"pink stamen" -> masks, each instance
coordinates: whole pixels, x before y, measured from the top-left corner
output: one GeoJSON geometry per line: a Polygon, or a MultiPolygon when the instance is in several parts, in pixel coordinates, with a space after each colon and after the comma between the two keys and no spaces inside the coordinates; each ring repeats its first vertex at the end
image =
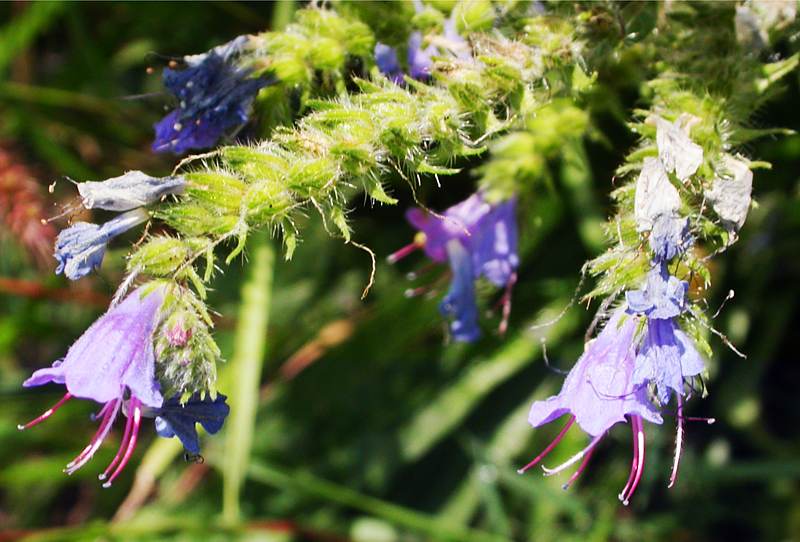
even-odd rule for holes
{"type": "Polygon", "coordinates": [[[126,449],[121,461],[113,473],[103,485],[104,488],[109,488],[125,467],[129,461],[133,453],[136,446],[142,416],[141,403],[135,397],[131,397],[129,407],[133,412],[128,414],[133,417],[133,424],[126,449]]]}
{"type": "Polygon", "coordinates": [[[69,475],[73,474],[90,460],[96,452],[108,434],[119,411],[121,399],[116,399],[112,401],[115,405],[107,410],[97,431],[87,447],[74,459],[65,467],[64,472],[69,475]]]}
{"type": "Polygon", "coordinates": [[[415,239],[415,241],[403,247],[391,254],[387,258],[387,263],[393,264],[404,258],[420,248],[422,247],[415,239]]]}
{"type": "Polygon", "coordinates": [[[561,472],[585,457],[587,454],[591,453],[594,448],[600,441],[605,434],[600,434],[593,439],[589,444],[589,445],[566,461],[554,468],[550,468],[543,466],[544,476],[552,476],[561,472]]]}
{"type": "Polygon", "coordinates": [[[639,451],[637,459],[636,471],[637,471],[634,479],[627,493],[623,495],[622,503],[627,506],[641,479],[643,472],[643,468],[645,457],[645,435],[642,421],[640,416],[636,415],[631,417],[635,426],[637,444],[639,451]]]}
{"type": "Polygon", "coordinates": [[[90,414],[90,420],[94,422],[103,417],[111,406],[114,401],[110,401],[105,403],[101,409],[96,413],[90,414]]]}
{"type": "Polygon", "coordinates": [[[624,496],[627,492],[635,477],[637,471],[638,457],[638,443],[636,429],[636,424],[631,417],[630,425],[631,423],[633,445],[632,443],[633,451],[632,462],[629,477],[623,489],[619,494],[618,497],[620,501],[624,501],[624,496]]]}
{"type": "Polygon", "coordinates": [[[67,393],[49,409],[48,409],[36,418],[25,424],[18,424],[17,429],[21,431],[28,429],[44,421],[50,417],[68,400],[72,397],[70,393],[67,393]]]}
{"type": "Polygon", "coordinates": [[[677,427],[676,434],[675,451],[672,469],[668,485],[668,488],[672,488],[676,482],[682,450],[684,430],[683,403],[682,398],[680,394],[677,394],[677,427]]]}
{"type": "Polygon", "coordinates": [[[118,450],[110,464],[107,467],[104,472],[97,476],[101,481],[106,479],[111,471],[121,459],[126,446],[129,440],[133,423],[133,416],[128,416],[121,441],[118,450]]]}
{"type": "Polygon", "coordinates": [[[567,490],[576,479],[580,476],[587,466],[596,448],[591,448],[587,453],[585,457],[578,468],[570,477],[565,484],[562,485],[562,489],[567,490]]]}
{"type": "Polygon", "coordinates": [[[547,456],[564,437],[569,429],[575,421],[575,417],[570,415],[565,425],[559,433],[551,443],[537,456],[533,460],[523,467],[517,470],[518,474],[522,474],[534,466],[547,456]]]}
{"type": "Polygon", "coordinates": [[[504,293],[500,301],[502,305],[502,317],[498,329],[499,334],[502,336],[506,333],[511,310],[512,294],[513,288],[517,280],[517,275],[515,271],[510,277],[504,293]]]}

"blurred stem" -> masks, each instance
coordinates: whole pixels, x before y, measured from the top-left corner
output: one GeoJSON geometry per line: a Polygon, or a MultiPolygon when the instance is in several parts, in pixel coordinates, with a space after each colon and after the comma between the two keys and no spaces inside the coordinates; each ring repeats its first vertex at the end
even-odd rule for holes
{"type": "Polygon", "coordinates": [[[268,237],[259,233],[252,240],[252,256],[247,277],[242,287],[241,300],[234,346],[234,356],[229,366],[231,413],[227,424],[223,473],[223,518],[226,523],[234,524],[240,521],[240,506],[239,499],[242,485],[248,466],[258,402],[260,377],[266,350],[266,340],[274,266],[274,250],[268,237]]]}
{"type": "Polygon", "coordinates": [[[275,31],[283,30],[292,20],[296,8],[296,4],[294,0],[278,0],[274,5],[273,9],[272,24],[272,29],[275,31]]]}
{"type": "Polygon", "coordinates": [[[307,472],[296,472],[287,473],[284,469],[280,469],[261,463],[252,463],[248,473],[253,480],[284,490],[291,490],[314,496],[368,513],[386,520],[396,525],[405,527],[427,535],[434,540],[452,540],[476,542],[506,542],[509,540],[502,536],[463,527],[457,524],[436,519],[422,513],[389,503],[371,496],[361,494],[349,488],[318,478],[307,472]]]}

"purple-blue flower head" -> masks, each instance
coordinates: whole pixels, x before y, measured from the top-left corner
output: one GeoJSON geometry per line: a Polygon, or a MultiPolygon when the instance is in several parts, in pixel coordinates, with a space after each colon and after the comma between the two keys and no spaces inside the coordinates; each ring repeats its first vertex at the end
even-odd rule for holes
{"type": "Polygon", "coordinates": [[[636,318],[617,311],[597,337],[586,345],[585,351],[568,375],[560,393],[546,400],[535,402],[531,408],[528,420],[532,426],[537,427],[550,422],[566,414],[570,414],[584,431],[592,437],[601,436],[616,423],[625,421],[625,416],[638,415],[654,423],[661,423],[662,419],[647,399],[646,388],[634,382],[634,366],[636,355],[635,333],[637,326],[636,318]]]}
{"type": "Polygon", "coordinates": [[[150,215],[145,210],[140,208],[123,213],[100,225],[83,222],[78,222],[60,232],[56,240],[54,256],[58,262],[56,274],[64,273],[70,280],[76,280],[90,273],[101,266],[109,240],[148,220],[150,215]]]}
{"type": "Polygon", "coordinates": [[[630,478],[620,495],[623,502],[627,502],[637,487],[642,473],[644,457],[644,435],[643,420],[661,424],[663,419],[648,400],[645,387],[636,385],[633,378],[636,353],[635,335],[637,326],[636,318],[625,314],[623,309],[618,309],[595,340],[588,343],[584,353],[570,372],[559,394],[543,401],[537,401],[532,405],[529,415],[529,423],[535,427],[548,423],[564,415],[569,414],[567,422],[559,434],[538,456],[518,472],[523,473],[544,459],[563,438],[570,427],[576,422],[592,439],[588,445],[561,465],[552,469],[544,467],[545,475],[555,475],[580,461],[580,465],[564,485],[566,489],[585,469],[598,443],[612,426],[629,418],[634,436],[634,460],[630,478]]]}
{"type": "Polygon", "coordinates": [[[688,288],[688,283],[680,280],[669,274],[665,264],[655,264],[649,272],[643,289],[626,292],[626,299],[629,313],[644,315],[651,319],[668,319],[681,315],[686,309],[686,299],[688,288]]]}
{"type": "Polygon", "coordinates": [[[166,401],[160,408],[154,410],[156,431],[158,435],[165,438],[178,437],[187,452],[192,455],[196,455],[200,453],[199,439],[196,426],[198,422],[209,434],[216,434],[222,427],[230,409],[226,402],[226,396],[218,393],[215,399],[209,397],[201,398],[200,394],[195,394],[186,403],[181,403],[179,394],[166,401]]]}
{"type": "Polygon", "coordinates": [[[441,306],[442,313],[452,319],[451,330],[455,339],[461,341],[472,341],[478,339],[477,310],[475,299],[474,281],[482,276],[498,287],[506,287],[506,293],[503,298],[503,319],[501,323],[501,331],[505,329],[510,305],[510,289],[516,279],[516,272],[519,262],[517,250],[517,231],[514,199],[495,204],[488,203],[481,193],[476,193],[465,200],[447,209],[441,216],[414,207],[405,213],[407,220],[419,230],[414,242],[390,256],[389,261],[394,262],[420,247],[434,263],[449,263],[453,277],[451,287],[441,306]]]}
{"type": "Polygon", "coordinates": [[[252,71],[237,64],[240,54],[250,39],[246,36],[241,36],[228,44],[216,48],[204,54],[185,57],[187,66],[181,70],[165,69],[163,75],[164,86],[178,99],[178,107],[155,125],[156,135],[153,150],[157,152],[171,152],[179,154],[192,149],[201,149],[214,146],[222,136],[248,121],[253,101],[260,89],[273,83],[274,79],[265,76],[251,77],[252,71]]]}
{"type": "Polygon", "coordinates": [[[121,303],[110,309],[91,326],[84,333],[71,347],[64,358],[55,362],[52,367],[38,370],[22,384],[29,387],[52,383],[63,384],[68,392],[56,405],[37,418],[18,428],[26,429],[47,419],[70,397],[93,400],[103,405],[98,416],[101,420],[98,430],[90,442],[78,456],[66,466],[65,472],[71,474],[84,465],[92,458],[108,434],[118,414],[123,411],[127,418],[124,435],[118,453],[100,477],[108,480],[104,486],[108,486],[121,472],[133,454],[144,410],[148,408],[156,409],[162,406],[163,400],[155,374],[155,358],[153,342],[153,332],[160,318],[160,311],[167,288],[161,285],[144,285],[128,295],[121,303]]]}
{"type": "Polygon", "coordinates": [[[379,70],[390,80],[394,83],[399,85],[403,83],[403,71],[400,65],[395,48],[385,44],[377,42],[374,49],[375,60],[379,70]]]}

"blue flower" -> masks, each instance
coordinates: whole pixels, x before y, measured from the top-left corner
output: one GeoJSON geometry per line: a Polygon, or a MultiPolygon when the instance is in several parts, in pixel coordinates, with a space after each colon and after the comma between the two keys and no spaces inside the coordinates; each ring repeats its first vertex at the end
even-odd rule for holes
{"type": "Polygon", "coordinates": [[[646,283],[642,289],[626,292],[626,299],[629,313],[640,314],[652,319],[666,319],[678,316],[686,310],[686,297],[688,289],[688,283],[668,274],[665,264],[656,264],[648,274],[646,283]]]}
{"type": "Polygon", "coordinates": [[[70,280],[76,280],[90,273],[101,265],[109,240],[148,220],[150,215],[143,209],[135,209],[119,215],[101,225],[83,222],[78,222],[66,229],[61,231],[56,239],[54,256],[58,262],[56,274],[64,273],[70,280]]]}
{"type": "Polygon", "coordinates": [[[154,410],[156,431],[159,436],[166,438],[177,436],[189,454],[196,455],[200,453],[199,439],[196,427],[197,422],[210,434],[216,434],[222,427],[230,409],[226,402],[226,396],[219,393],[213,401],[209,396],[201,400],[200,394],[194,394],[186,403],[181,404],[179,394],[167,401],[159,408],[154,410]]]}
{"type": "Polygon", "coordinates": [[[475,275],[473,269],[472,258],[468,251],[456,240],[450,240],[447,245],[447,250],[449,262],[453,275],[449,290],[440,304],[440,311],[444,317],[450,321],[450,329],[454,340],[461,342],[472,342],[480,338],[480,329],[478,325],[478,311],[474,286],[475,275]]]}
{"type": "Polygon", "coordinates": [[[187,67],[182,70],[165,69],[163,75],[164,86],[179,100],[179,106],[155,125],[156,137],[152,147],[155,152],[171,152],[179,154],[191,149],[202,149],[215,145],[218,139],[233,129],[246,123],[249,117],[253,100],[261,88],[272,84],[275,80],[269,77],[251,77],[252,70],[237,66],[236,61],[249,41],[246,36],[241,36],[228,44],[216,48],[202,55],[185,57],[187,67]]]}
{"type": "Polygon", "coordinates": [[[402,84],[403,80],[403,72],[398,60],[397,53],[394,48],[379,42],[375,44],[374,52],[376,64],[381,72],[389,79],[396,84],[402,84]]]}

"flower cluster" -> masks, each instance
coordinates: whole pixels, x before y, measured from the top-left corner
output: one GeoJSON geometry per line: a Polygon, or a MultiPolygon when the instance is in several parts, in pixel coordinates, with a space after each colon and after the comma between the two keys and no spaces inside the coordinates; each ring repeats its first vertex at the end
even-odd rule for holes
{"type": "Polygon", "coordinates": [[[241,66],[238,62],[242,54],[248,47],[250,40],[249,36],[240,36],[230,42],[215,48],[203,54],[186,56],[183,60],[184,68],[180,70],[166,68],[163,73],[164,86],[178,101],[178,107],[155,125],[156,138],[152,146],[155,152],[171,152],[179,154],[192,149],[202,149],[214,146],[222,136],[243,125],[248,121],[253,101],[259,90],[273,83],[275,79],[264,76],[253,77],[252,70],[241,66]]]}
{"type": "Polygon", "coordinates": [[[478,313],[474,282],[482,277],[496,286],[507,288],[503,298],[503,319],[501,323],[501,332],[505,330],[510,309],[510,291],[516,280],[516,271],[519,261],[517,250],[517,229],[514,199],[494,204],[488,203],[480,192],[449,208],[441,216],[415,207],[406,212],[406,218],[418,231],[414,241],[389,257],[389,262],[395,262],[420,247],[434,263],[448,263],[452,274],[450,288],[440,304],[440,310],[443,316],[450,321],[450,330],[455,341],[471,342],[479,339],[478,313]]]}
{"type": "Polygon", "coordinates": [[[536,428],[568,414],[567,424],[553,442],[538,456],[519,471],[524,472],[541,461],[564,436],[574,422],[592,438],[587,446],[558,467],[544,469],[546,475],[556,474],[581,461],[579,466],[565,484],[565,489],[583,472],[600,440],[614,424],[629,420],[633,433],[633,459],[629,479],[618,497],[627,506],[642,477],[645,454],[645,421],[662,424],[661,411],[675,398],[677,409],[676,450],[668,487],[676,482],[684,431],[683,403],[688,383],[704,372],[704,363],[693,342],[680,328],[678,319],[687,309],[688,283],[670,274],[668,264],[688,250],[693,242],[687,219],[678,214],[681,202],[678,191],[668,177],[673,172],[680,182],[694,174],[702,162],[703,151],[677,126],[658,119],[658,157],[646,158],[636,185],[634,204],[637,230],[648,233],[652,258],[645,284],[639,289],[626,292],[625,303],[616,309],[598,337],[586,345],[586,350],[567,377],[559,395],[532,404],[528,422],[536,428]]]}
{"type": "Polygon", "coordinates": [[[48,418],[72,397],[96,401],[102,406],[96,417],[100,419],[99,428],[87,446],[65,468],[66,474],[72,474],[86,464],[96,454],[121,412],[127,418],[121,443],[116,455],[99,477],[108,488],[128,464],[136,446],[143,417],[155,417],[157,434],[165,437],[178,436],[189,454],[199,454],[199,447],[195,423],[201,423],[206,430],[212,433],[220,429],[228,412],[224,396],[219,395],[214,399],[196,396],[181,404],[179,396],[164,401],[156,375],[156,362],[153,342],[155,329],[162,317],[161,309],[165,299],[170,293],[167,284],[151,283],[138,288],[97,320],[70,348],[64,358],[56,361],[52,367],[37,370],[24,383],[25,388],[53,383],[65,386],[67,392],[55,405],[27,424],[18,426],[20,430],[28,429],[48,418]]]}

